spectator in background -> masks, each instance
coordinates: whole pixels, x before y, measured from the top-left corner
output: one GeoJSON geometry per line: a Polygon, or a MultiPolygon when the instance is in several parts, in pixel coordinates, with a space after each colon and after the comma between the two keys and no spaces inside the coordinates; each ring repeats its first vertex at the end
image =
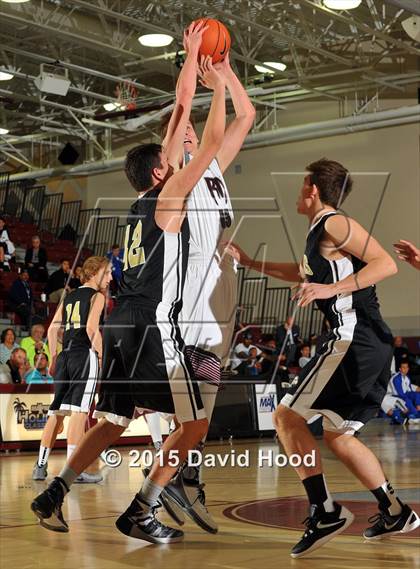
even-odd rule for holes
{"type": "Polygon", "coordinates": [[[45,248],[41,247],[41,241],[39,236],[32,236],[32,246],[27,248],[25,256],[25,267],[28,269],[31,280],[35,282],[46,282],[48,278],[47,265],[47,253],[45,248]]]}
{"type": "Polygon", "coordinates": [[[292,316],[288,316],[285,322],[276,329],[276,341],[278,349],[281,350],[285,342],[284,353],[286,354],[287,362],[287,366],[288,366],[296,362],[297,356],[297,348],[301,341],[300,338],[300,330],[298,326],[294,324],[294,320],[292,316]]]}
{"type": "Polygon", "coordinates": [[[233,351],[233,356],[231,360],[231,370],[236,372],[240,374],[245,374],[247,365],[251,362],[250,350],[254,348],[256,349],[256,354],[258,357],[261,353],[261,350],[252,344],[252,333],[246,333],[243,342],[236,345],[233,351]]]}
{"type": "Polygon", "coordinates": [[[53,383],[53,378],[48,372],[48,365],[49,361],[47,356],[45,353],[38,354],[35,359],[35,369],[28,371],[25,376],[25,381],[27,384],[34,383],[53,383]]]}
{"type": "Polygon", "coordinates": [[[8,297],[10,309],[16,313],[21,319],[24,326],[29,327],[31,322],[32,312],[33,295],[29,280],[29,272],[24,268],[12,285],[8,293],[8,297]]]}
{"type": "Polygon", "coordinates": [[[313,357],[315,356],[317,349],[318,340],[318,336],[316,334],[312,333],[311,333],[309,337],[310,352],[310,356],[313,357]]]}
{"type": "Polygon", "coordinates": [[[402,360],[408,360],[410,354],[406,344],[403,340],[402,336],[395,336],[394,341],[394,364],[392,368],[392,372],[399,370],[402,360]]]}
{"type": "Polygon", "coordinates": [[[246,367],[245,370],[245,376],[256,376],[260,374],[262,370],[260,362],[260,358],[259,354],[261,354],[261,350],[254,346],[250,346],[246,367]]]}
{"type": "Polygon", "coordinates": [[[298,363],[300,368],[303,368],[311,359],[311,355],[310,350],[311,352],[311,347],[309,344],[305,344],[301,346],[300,351],[301,354],[298,363]]]}
{"type": "Polygon", "coordinates": [[[50,356],[48,346],[43,339],[45,332],[45,327],[41,324],[34,324],[31,329],[31,335],[28,337],[22,339],[21,344],[21,348],[25,350],[29,362],[32,367],[34,367],[34,362],[36,356],[42,353],[46,353],[49,360],[50,356]]]}
{"type": "Polygon", "coordinates": [[[6,221],[4,217],[0,217],[0,271],[10,271],[10,267],[9,263],[10,259],[14,256],[15,250],[13,243],[10,239],[6,225],[6,221]]]}
{"type": "Polygon", "coordinates": [[[59,303],[64,292],[68,290],[67,283],[68,278],[70,273],[70,263],[68,259],[62,259],[60,262],[60,269],[51,274],[48,279],[45,291],[48,296],[50,302],[59,303]]]}
{"type": "Polygon", "coordinates": [[[78,265],[74,270],[74,273],[70,280],[68,284],[69,289],[74,290],[82,286],[81,278],[82,270],[82,266],[78,265]]]}
{"type": "Polygon", "coordinates": [[[261,346],[262,354],[259,362],[261,367],[261,374],[267,374],[272,371],[273,368],[278,359],[279,352],[277,348],[275,338],[271,338],[266,340],[263,346],[261,346]]]}
{"type": "Polygon", "coordinates": [[[5,364],[10,358],[13,350],[19,347],[19,344],[16,343],[16,336],[14,330],[11,328],[7,328],[2,331],[1,335],[0,352],[0,364],[5,364]]]}
{"type": "Polygon", "coordinates": [[[111,249],[112,250],[105,255],[111,261],[112,267],[112,274],[114,281],[118,284],[122,277],[123,265],[123,250],[121,250],[118,244],[114,244],[111,249]]]}
{"type": "Polygon", "coordinates": [[[381,406],[383,411],[388,415],[392,417],[394,423],[403,423],[406,418],[416,422],[420,419],[420,388],[411,383],[409,375],[409,363],[403,360],[400,365],[399,372],[392,377],[389,383],[387,391],[381,406]]]}
{"type": "Polygon", "coordinates": [[[17,384],[22,383],[25,375],[30,368],[24,349],[18,347],[13,350],[10,359],[4,364],[0,364],[0,383],[5,384],[17,384]]]}

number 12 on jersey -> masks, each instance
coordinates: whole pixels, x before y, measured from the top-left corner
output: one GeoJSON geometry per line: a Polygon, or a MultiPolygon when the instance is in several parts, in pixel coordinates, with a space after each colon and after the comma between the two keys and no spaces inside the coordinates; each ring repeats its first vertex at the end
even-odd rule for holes
{"type": "Polygon", "coordinates": [[[144,248],[140,246],[142,235],[142,223],[140,219],[134,229],[130,224],[126,227],[124,247],[124,271],[135,267],[144,264],[145,262],[144,248]]]}

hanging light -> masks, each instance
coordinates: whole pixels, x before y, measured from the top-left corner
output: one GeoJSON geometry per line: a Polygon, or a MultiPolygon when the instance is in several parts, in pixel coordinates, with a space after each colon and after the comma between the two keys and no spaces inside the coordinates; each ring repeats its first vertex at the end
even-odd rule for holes
{"type": "Polygon", "coordinates": [[[0,71],[0,81],[6,81],[10,80],[14,77],[13,74],[2,71],[0,71]]]}
{"type": "Polygon", "coordinates": [[[139,37],[138,40],[141,45],[148,47],[163,47],[169,45],[173,41],[173,37],[169,35],[165,34],[147,34],[139,37]]]}
{"type": "MultiPolygon", "coordinates": [[[[287,65],[281,62],[277,62],[267,61],[262,63],[264,63],[264,65],[269,65],[279,71],[284,71],[287,67],[287,65]]],[[[273,74],[275,73],[274,69],[268,68],[258,64],[254,66],[257,71],[261,73],[266,73],[273,74]]]]}
{"type": "Polygon", "coordinates": [[[9,133],[9,130],[5,128],[0,127],[0,135],[5,135],[9,133]]]}
{"type": "Polygon", "coordinates": [[[107,111],[112,111],[116,109],[121,108],[121,104],[116,102],[114,102],[104,103],[103,108],[107,111]]]}
{"type": "Polygon", "coordinates": [[[348,10],[357,8],[361,3],[362,0],[322,0],[325,7],[335,10],[348,10]]]}

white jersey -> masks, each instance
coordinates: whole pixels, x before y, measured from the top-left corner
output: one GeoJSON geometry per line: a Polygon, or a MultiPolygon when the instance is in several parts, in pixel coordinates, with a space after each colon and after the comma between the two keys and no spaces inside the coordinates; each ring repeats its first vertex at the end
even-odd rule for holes
{"type": "MultiPolygon", "coordinates": [[[[188,216],[190,231],[190,241],[189,258],[211,259],[215,255],[220,260],[217,248],[224,231],[233,224],[233,212],[229,194],[220,168],[216,159],[213,160],[188,197],[188,216]]],[[[185,163],[194,158],[190,155],[185,155],[185,163]]]]}
{"type": "MultiPolygon", "coordinates": [[[[225,257],[222,261],[218,248],[225,229],[233,224],[233,212],[231,202],[223,176],[216,159],[214,159],[188,197],[187,206],[190,235],[188,264],[183,295],[183,306],[180,314],[179,321],[188,356],[193,366],[196,377],[200,380],[216,384],[220,383],[220,365],[229,353],[232,339],[236,305],[236,273],[230,259],[225,257]]],[[[194,157],[185,155],[185,164],[194,157]]]]}

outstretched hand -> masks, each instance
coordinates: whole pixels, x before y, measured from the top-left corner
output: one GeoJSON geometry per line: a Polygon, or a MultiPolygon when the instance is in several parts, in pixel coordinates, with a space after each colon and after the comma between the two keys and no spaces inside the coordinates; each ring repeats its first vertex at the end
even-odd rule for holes
{"type": "Polygon", "coordinates": [[[414,244],[409,241],[405,240],[400,240],[399,242],[394,244],[394,249],[397,254],[398,258],[405,261],[418,270],[420,270],[420,250],[414,244]]]}
{"type": "Polygon", "coordinates": [[[293,296],[291,300],[296,300],[299,307],[304,307],[308,305],[312,302],[318,299],[327,299],[332,297],[336,295],[334,284],[323,284],[303,282],[297,286],[297,290],[293,296]]]}
{"type": "Polygon", "coordinates": [[[236,244],[232,242],[223,242],[222,245],[224,247],[224,251],[233,258],[239,263],[244,266],[250,266],[252,261],[250,257],[236,244]]]}
{"type": "Polygon", "coordinates": [[[192,22],[188,28],[184,31],[183,40],[183,44],[185,51],[189,54],[190,52],[198,55],[199,49],[202,43],[202,39],[203,33],[210,27],[204,25],[204,20],[197,22],[192,22]]]}
{"type": "Polygon", "coordinates": [[[230,65],[229,55],[229,51],[223,60],[215,64],[214,63],[214,68],[223,75],[226,76],[232,69],[230,65]]]}
{"type": "Polygon", "coordinates": [[[199,65],[198,72],[200,84],[211,90],[215,89],[220,85],[226,85],[222,74],[217,71],[213,65],[212,61],[211,56],[203,56],[202,54],[199,65]]]}

